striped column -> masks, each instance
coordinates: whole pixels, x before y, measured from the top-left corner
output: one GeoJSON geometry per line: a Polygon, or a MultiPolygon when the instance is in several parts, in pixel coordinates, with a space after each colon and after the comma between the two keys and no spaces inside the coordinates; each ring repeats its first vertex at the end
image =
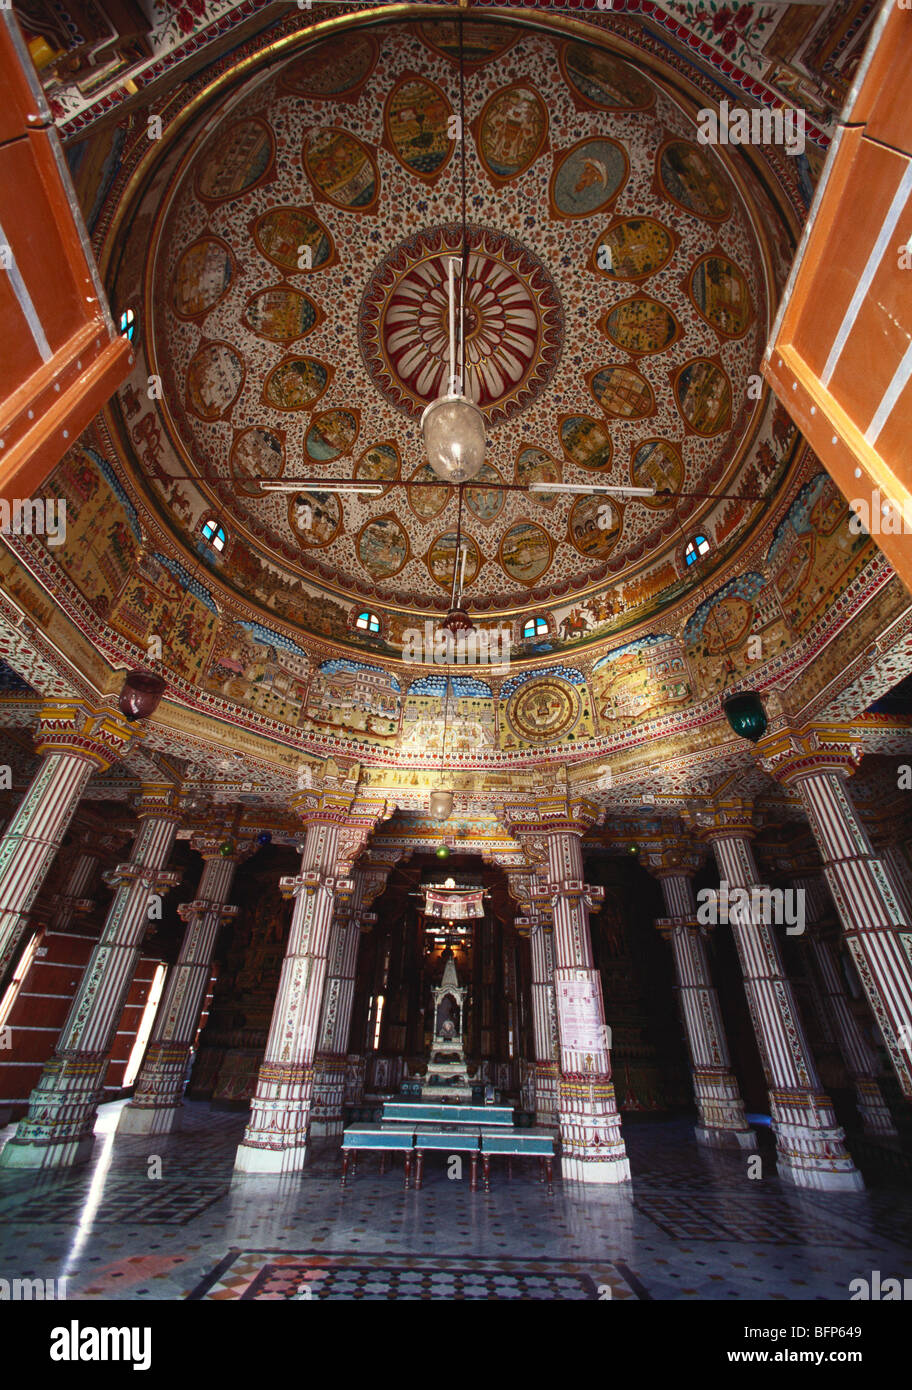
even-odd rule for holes
{"type": "Polygon", "coordinates": [[[678,996],[689,1050],[698,1122],[694,1132],[698,1142],[713,1147],[755,1149],[758,1139],[746,1120],[744,1104],[732,1067],[716,989],[712,983],[706,947],[705,929],[696,920],[697,907],[692,881],[700,857],[688,855],[687,845],[668,845],[656,854],[641,853],[640,861],[661,883],[668,918],[656,920],[656,927],[672,947],[678,996]]]}
{"type": "Polygon", "coordinates": [[[41,765],[0,842],[0,983],[8,976],[29,920],[29,913],[61,844],[92,773],[103,772],[126,753],[137,739],[137,731],[118,712],[105,709],[87,710],[73,701],[52,701],[41,708],[35,739],[36,750],[42,757],[41,765]]]}
{"type": "Polygon", "coordinates": [[[559,1065],[560,1054],[554,984],[554,953],[552,927],[540,919],[532,928],[530,938],[532,977],[531,988],[533,1025],[535,1045],[534,1074],[536,1125],[557,1131],[559,1125],[558,1109],[559,1065]]]}
{"type": "Polygon", "coordinates": [[[328,976],[324,993],[320,1024],[318,1048],[315,1059],[313,1100],[310,1129],[312,1137],[340,1136],[343,1128],[343,1109],[349,1035],[350,1031],[358,951],[362,930],[376,920],[375,914],[362,912],[365,885],[364,872],[356,868],[353,874],[354,889],[349,904],[343,902],[332,923],[329,954],[328,976]]]}
{"type": "Polygon", "coordinates": [[[823,732],[785,732],[760,739],[754,750],[763,767],[782,784],[795,789],[803,804],[824,865],[824,873],[845,932],[845,940],[905,1096],[912,1099],[912,923],[903,911],[888,868],[875,854],[869,838],[849,799],[846,780],[859,761],[850,748],[826,746],[823,732]]]}
{"type": "Polygon", "coordinates": [[[594,965],[588,914],[604,891],[584,884],[580,838],[587,825],[568,823],[546,829],[548,876],[554,923],[554,984],[561,1059],[558,1098],[563,1177],[577,1181],[596,1183],[620,1183],[631,1179],[611,1075],[609,1037],[605,1023],[600,974],[594,965]]]}
{"type": "Polygon", "coordinates": [[[526,1073],[529,1096],[527,1103],[535,1110],[537,1126],[556,1131],[559,1127],[558,1112],[559,1069],[560,1056],[554,986],[554,959],[551,897],[547,884],[547,875],[541,877],[527,866],[519,870],[505,866],[511,896],[521,910],[514,918],[515,931],[530,941],[531,978],[530,982],[534,1057],[526,1073]]]}
{"type": "Polygon", "coordinates": [[[822,879],[811,877],[796,877],[795,886],[805,892],[806,918],[811,930],[803,940],[818,981],[823,1004],[823,1012],[831,1028],[855,1089],[858,1108],[865,1132],[874,1135],[895,1137],[898,1133],[876,1077],[878,1063],[876,1054],[861,1028],[848,998],[834,947],[819,925],[824,908],[821,897],[827,893],[822,879]]]}
{"type": "Polygon", "coordinates": [[[148,924],[150,898],[179,882],[180,874],[163,870],[171,852],[179,817],[173,787],[144,786],[138,812],[139,826],[130,861],[119,865],[104,878],[116,890],[102,933],[85,969],[55,1051],[31,1095],[29,1111],[0,1156],[0,1166],[34,1168],[61,1167],[86,1161],[92,1153],[94,1124],[114,1035],[135,970],[148,924]]]}
{"type": "Polygon", "coordinates": [[[221,923],[237,915],[238,907],[226,905],[239,863],[246,857],[252,847],[223,856],[214,836],[192,846],[202,851],[205,864],[195,900],[181,905],[178,910],[186,925],[178,958],[169,974],[130,1104],[121,1111],[117,1132],[136,1133],[163,1133],[179,1127],[184,1082],[192,1046],[197,1032],[212,968],[212,960],[221,923]]]}
{"type": "MultiPolygon", "coordinates": [[[[761,910],[732,905],[729,915],[742,968],[745,991],[768,1087],[779,1176],[798,1186],[823,1190],[862,1191],[864,1184],[846,1148],[844,1131],[838,1126],[830,1099],[822,1090],[774,933],[761,910]]],[[[723,887],[749,890],[760,885],[751,845],[752,828],[748,822],[718,816],[714,828],[705,832],[714,850],[723,887]]]]}
{"type": "Polygon", "coordinates": [[[239,1172],[280,1173],[301,1168],[306,1158],[308,1128],[313,1097],[314,1069],[332,919],[354,891],[354,881],[335,876],[342,816],[314,813],[309,818],[299,876],[280,880],[283,895],[295,898],[291,926],[265,1053],[245,1135],[237,1151],[235,1167],[239,1172]]]}

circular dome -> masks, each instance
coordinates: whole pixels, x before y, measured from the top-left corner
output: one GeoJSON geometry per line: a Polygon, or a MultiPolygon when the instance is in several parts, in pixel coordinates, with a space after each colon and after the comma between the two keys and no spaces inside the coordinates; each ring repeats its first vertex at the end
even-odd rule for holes
{"type": "MultiPolygon", "coordinates": [[[[214,506],[230,536],[223,571],[243,559],[245,593],[263,598],[257,574],[279,572],[311,594],[362,595],[411,611],[444,605],[456,552],[457,491],[429,478],[417,421],[447,383],[446,259],[461,250],[458,70],[445,25],[398,23],[323,41],[225,100],[172,182],[149,261],[149,368],[163,379],[161,408],[175,452],[173,473],[199,482],[157,485],[180,528],[214,506]],[[383,496],[326,493],[320,479],[382,480],[383,496]],[[311,480],[296,493],[259,492],[261,479],[311,480]]],[[[719,152],[697,143],[694,121],[659,83],[611,53],[536,30],[501,24],[475,26],[465,85],[468,268],[466,327],[467,390],[489,421],[486,465],[465,491],[466,605],[490,612],[584,591],[638,570],[681,540],[667,502],[526,492],[528,481],[605,482],[704,492],[735,481],[761,420],[750,382],[767,336],[768,308],[763,251],[746,205],[719,152]]]]}

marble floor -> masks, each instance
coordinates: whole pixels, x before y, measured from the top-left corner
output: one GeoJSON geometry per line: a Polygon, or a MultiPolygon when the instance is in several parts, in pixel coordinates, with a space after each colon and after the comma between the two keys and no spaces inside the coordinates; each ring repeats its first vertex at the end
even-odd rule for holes
{"type": "MultiPolygon", "coordinates": [[[[233,1175],[233,1157],[246,1117],[188,1103],[181,1132],[165,1138],[114,1136],[121,1101],[101,1108],[94,1159],[87,1167],[48,1175],[0,1171],[0,1278],[66,1279],[66,1298],[90,1300],[387,1299],[847,1300],[852,1279],[907,1274],[912,1254],[912,1188],[870,1178],[866,1193],[847,1195],[800,1192],[776,1179],[771,1155],[764,1158],[764,1177],[749,1180],[744,1157],[700,1151],[686,1121],[637,1122],[624,1127],[634,1182],[619,1188],[556,1184],[549,1199],[534,1167],[492,1168],[492,1191],[471,1193],[468,1180],[449,1179],[444,1155],[427,1163],[423,1189],[405,1191],[398,1167],[380,1176],[374,1158],[365,1162],[344,1192],[340,1187],[338,1149],[324,1144],[304,1172],[279,1179],[233,1175]]],[[[0,1146],[15,1132],[0,1130],[0,1146]]]]}

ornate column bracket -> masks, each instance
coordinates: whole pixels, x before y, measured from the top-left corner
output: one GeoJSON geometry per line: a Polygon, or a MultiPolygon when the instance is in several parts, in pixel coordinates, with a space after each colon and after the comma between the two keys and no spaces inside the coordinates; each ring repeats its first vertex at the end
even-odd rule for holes
{"type": "Polygon", "coordinates": [[[102,874],[102,880],[109,887],[116,889],[138,886],[144,888],[150,893],[163,893],[179,885],[182,879],[182,872],[150,869],[144,865],[129,861],[117,865],[114,869],[106,871],[102,874]]]}
{"type": "Polygon", "coordinates": [[[212,900],[197,900],[181,904],[177,908],[177,913],[184,922],[189,922],[193,917],[211,914],[216,916],[220,924],[237,916],[240,910],[239,906],[223,904],[212,900]]]}

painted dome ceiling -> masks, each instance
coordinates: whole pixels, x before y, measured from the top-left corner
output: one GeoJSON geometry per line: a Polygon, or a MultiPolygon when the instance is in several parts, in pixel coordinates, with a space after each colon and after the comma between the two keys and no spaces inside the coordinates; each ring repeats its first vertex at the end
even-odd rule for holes
{"type": "MultiPolygon", "coordinates": [[[[350,478],[429,482],[418,418],[446,384],[446,256],[461,249],[460,158],[453,138],[460,84],[451,23],[369,27],[324,41],[225,100],[186,154],[162,202],[147,263],[145,365],[163,381],[159,409],[172,449],[155,486],[180,529],[216,514],[230,536],[224,573],[250,596],[263,596],[255,570],[338,597],[362,596],[407,611],[446,608],[453,567],[458,496],[453,488],[390,486],[383,496],[259,493],[254,478],[350,478]]],[[[697,139],[693,119],[659,83],[610,52],[540,32],[499,25],[469,25],[465,87],[468,246],[467,343],[468,389],[487,417],[489,446],[483,474],[465,490],[466,598],[473,611],[515,610],[612,585],[681,549],[681,530],[668,503],[499,490],[491,484],[555,480],[756,493],[773,482],[778,460],[758,446],[766,403],[749,390],[769,329],[768,263],[735,169],[697,139]]],[[[749,505],[690,500],[677,517],[709,515],[731,540],[755,516],[749,505]]]]}

